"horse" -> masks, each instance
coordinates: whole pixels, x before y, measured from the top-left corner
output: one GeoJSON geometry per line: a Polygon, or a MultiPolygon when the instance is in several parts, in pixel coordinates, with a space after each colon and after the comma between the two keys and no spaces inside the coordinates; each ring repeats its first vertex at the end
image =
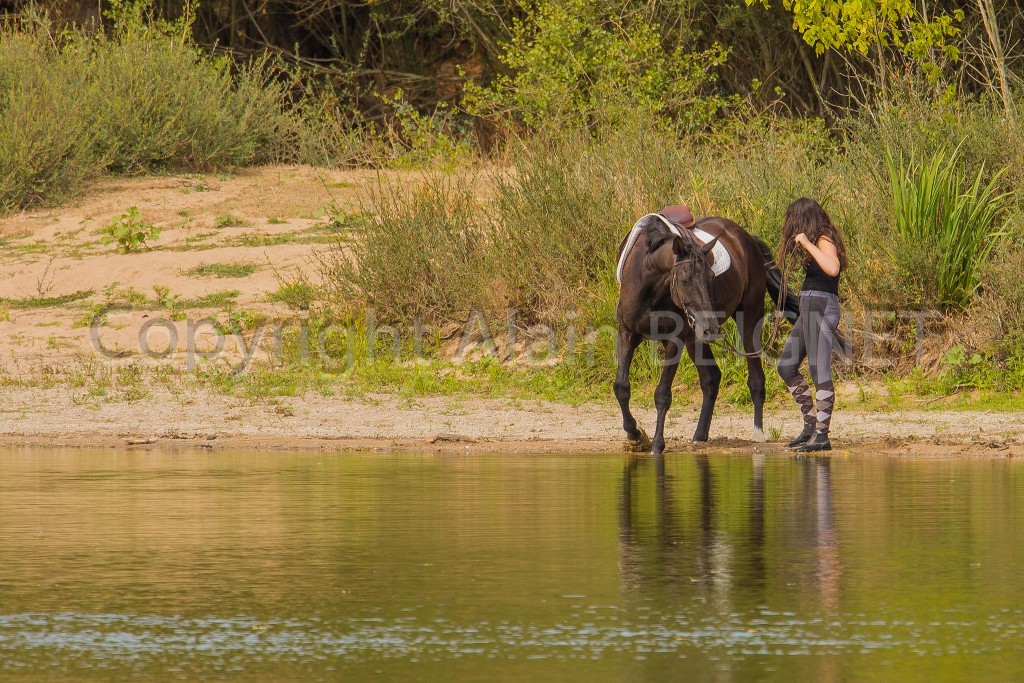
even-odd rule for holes
{"type": "Polygon", "coordinates": [[[789,292],[782,298],[783,278],[766,243],[724,217],[701,217],[689,229],[670,222],[663,214],[650,214],[639,221],[619,246],[620,293],[615,311],[618,324],[617,355],[618,366],[613,390],[621,409],[628,450],[662,453],[665,447],[664,422],[672,400],[672,386],[684,348],[697,369],[703,401],[692,442],[706,442],[722,376],[709,344],[722,338],[720,327],[729,317],[735,319],[748,369],[747,383],[754,408],[755,439],[763,441],[763,406],[765,398],[765,377],[760,354],[760,333],[765,313],[764,295],[769,292],[779,311],[796,317],[800,300],[789,292]],[[630,368],[636,348],[645,339],[660,341],[664,350],[663,370],[654,394],[657,417],[653,442],[630,413],[630,368]],[[731,262],[727,270],[718,275],[714,273],[715,259],[725,255],[731,262]],[[712,237],[703,245],[693,233],[696,228],[712,237]],[[725,247],[726,254],[714,249],[717,243],[725,247]]]}

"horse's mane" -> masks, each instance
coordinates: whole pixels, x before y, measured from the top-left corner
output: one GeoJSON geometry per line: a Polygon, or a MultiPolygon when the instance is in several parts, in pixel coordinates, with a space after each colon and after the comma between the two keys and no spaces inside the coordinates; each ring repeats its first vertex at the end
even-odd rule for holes
{"type": "Polygon", "coordinates": [[[617,275],[621,273],[624,261],[632,254],[623,254],[627,249],[631,252],[637,251],[637,241],[639,237],[644,237],[645,249],[641,253],[644,257],[652,255],[667,242],[678,237],[686,242],[687,251],[693,252],[699,249],[700,243],[690,229],[678,229],[678,233],[671,230],[665,220],[657,214],[649,214],[640,219],[621,241],[617,251],[617,275]]]}
{"type": "Polygon", "coordinates": [[[669,230],[664,221],[656,216],[652,215],[646,221],[641,230],[646,240],[647,244],[648,253],[653,253],[662,246],[665,242],[681,236],[691,250],[699,246],[694,235],[691,230],[683,228],[679,231],[682,235],[677,235],[669,230]]]}

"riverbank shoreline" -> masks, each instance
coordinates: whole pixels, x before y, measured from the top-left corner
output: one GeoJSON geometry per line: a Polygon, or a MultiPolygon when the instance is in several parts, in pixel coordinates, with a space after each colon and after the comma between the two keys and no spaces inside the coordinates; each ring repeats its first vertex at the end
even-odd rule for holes
{"type": "MultiPolygon", "coordinates": [[[[554,453],[621,452],[623,441],[619,411],[609,387],[578,386],[595,402],[567,405],[580,396],[571,382],[541,401],[544,380],[505,388],[484,370],[477,373],[453,363],[438,370],[405,364],[383,379],[319,375],[297,359],[275,359],[274,331],[310,317],[300,294],[318,276],[317,257],[348,235],[382,178],[413,189],[423,180],[415,173],[281,166],[239,170],[232,174],[105,178],[68,206],[26,212],[1,218],[0,299],[0,447],[287,450],[554,453]],[[130,207],[163,230],[153,245],[124,255],[102,241],[103,229],[130,207]]],[[[839,454],[893,453],[1024,456],[1024,403],[1013,394],[901,395],[899,389],[867,379],[841,383],[833,438],[839,454]],[[958,410],[976,400],[996,410],[958,410]]],[[[779,452],[801,425],[787,395],[769,401],[764,424],[769,443],[753,441],[750,408],[721,397],[711,429],[713,442],[697,446],[690,443],[701,401],[695,386],[679,381],[666,432],[671,452],[779,452]]],[[[634,387],[634,407],[641,426],[653,433],[652,387],[634,387]]]]}
{"type": "MultiPolygon", "coordinates": [[[[408,398],[383,394],[351,398],[309,394],[258,401],[194,389],[186,394],[160,390],[138,401],[86,402],[61,387],[8,390],[0,419],[0,448],[28,447],[342,452],[347,451],[465,453],[603,453],[623,451],[619,413],[613,402],[571,405],[550,402],[443,396],[408,398]]],[[[981,456],[1024,457],[1024,412],[891,410],[885,413],[853,407],[839,409],[833,435],[837,455],[891,454],[962,457],[981,456]]],[[[770,406],[764,418],[768,442],[754,441],[749,409],[721,405],[712,424],[712,441],[703,445],[689,443],[699,405],[681,402],[670,412],[667,426],[668,450],[674,453],[786,453],[785,442],[799,427],[793,411],[770,406]]],[[[641,426],[653,429],[654,410],[640,406],[635,412],[641,426]]]]}

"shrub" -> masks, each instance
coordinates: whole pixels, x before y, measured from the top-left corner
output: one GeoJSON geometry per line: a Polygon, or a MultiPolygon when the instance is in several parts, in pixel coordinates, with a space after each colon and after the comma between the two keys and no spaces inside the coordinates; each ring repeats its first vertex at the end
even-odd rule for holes
{"type": "Polygon", "coordinates": [[[0,212],[42,203],[53,203],[74,192],[85,178],[107,171],[138,172],[159,168],[198,169],[269,161],[291,153],[288,147],[299,124],[296,115],[288,109],[283,86],[273,80],[271,64],[261,59],[235,69],[230,59],[208,55],[188,38],[188,24],[146,21],[137,9],[116,14],[116,29],[109,35],[71,27],[58,32],[45,16],[29,13],[0,26],[0,157],[0,212]]]}
{"type": "Polygon", "coordinates": [[[978,288],[980,267],[986,262],[1001,236],[998,223],[1012,195],[996,190],[1001,171],[986,183],[984,165],[972,176],[963,171],[959,152],[950,153],[940,150],[927,161],[907,160],[902,156],[887,155],[887,165],[893,204],[893,215],[897,241],[897,262],[925,295],[928,303],[949,311],[967,307],[978,288]]]}
{"type": "Polygon", "coordinates": [[[670,2],[655,10],[652,5],[581,0],[554,1],[543,0],[513,24],[511,37],[500,58],[509,71],[486,88],[468,85],[468,104],[473,112],[508,115],[536,129],[566,125],[581,127],[597,122],[613,124],[637,110],[658,115],[673,115],[677,126],[688,131],[704,127],[725,101],[705,87],[715,79],[717,68],[725,62],[728,51],[717,44],[701,53],[685,49],[697,42],[681,32],[677,14],[663,22],[651,12],[686,11],[670,2]]]}
{"type": "Polygon", "coordinates": [[[355,309],[364,304],[372,307],[386,320],[410,320],[418,316],[444,321],[480,305],[487,296],[491,282],[483,263],[486,249],[481,210],[470,189],[473,181],[437,174],[426,178],[421,186],[410,192],[396,185],[381,185],[373,200],[374,210],[359,227],[354,229],[350,245],[339,247],[334,260],[329,260],[324,280],[334,293],[333,302],[341,308],[355,309]]]}

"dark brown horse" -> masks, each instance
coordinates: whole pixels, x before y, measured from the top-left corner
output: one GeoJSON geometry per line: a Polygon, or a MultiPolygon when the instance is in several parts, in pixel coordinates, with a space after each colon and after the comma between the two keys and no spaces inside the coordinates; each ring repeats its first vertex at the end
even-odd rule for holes
{"type": "MultiPolygon", "coordinates": [[[[755,436],[763,440],[763,405],[765,397],[765,377],[760,356],[760,333],[764,317],[766,290],[777,303],[782,279],[767,245],[730,220],[717,217],[699,218],[695,226],[715,238],[702,245],[690,229],[678,228],[680,235],[672,233],[661,216],[649,215],[637,223],[638,234],[621,268],[621,288],[616,310],[618,325],[618,368],[614,388],[623,416],[623,425],[631,449],[664,452],[664,422],[671,403],[671,391],[683,347],[697,368],[703,400],[693,442],[708,441],[710,424],[722,374],[716,363],[709,343],[721,338],[720,327],[730,317],[735,319],[748,369],[748,386],[754,407],[755,436]],[[663,370],[655,394],[657,420],[653,443],[637,424],[629,409],[630,391],[629,370],[636,348],[644,338],[660,341],[664,350],[663,370]],[[731,256],[731,267],[717,276],[713,271],[715,242],[722,244],[731,256]]],[[[797,315],[799,301],[789,294],[784,301],[784,312],[797,315]]],[[[625,238],[619,249],[620,256],[627,242],[625,238]]]]}

